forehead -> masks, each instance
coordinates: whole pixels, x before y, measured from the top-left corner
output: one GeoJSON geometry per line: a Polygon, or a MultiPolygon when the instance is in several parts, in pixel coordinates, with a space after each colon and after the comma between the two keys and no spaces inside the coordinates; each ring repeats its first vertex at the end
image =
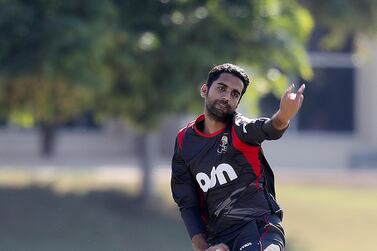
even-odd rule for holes
{"type": "Polygon", "coordinates": [[[238,90],[241,94],[242,89],[243,91],[243,85],[244,87],[242,80],[238,77],[230,73],[222,73],[219,77],[219,78],[214,81],[213,84],[217,84],[221,83],[227,85],[229,88],[238,90]]]}

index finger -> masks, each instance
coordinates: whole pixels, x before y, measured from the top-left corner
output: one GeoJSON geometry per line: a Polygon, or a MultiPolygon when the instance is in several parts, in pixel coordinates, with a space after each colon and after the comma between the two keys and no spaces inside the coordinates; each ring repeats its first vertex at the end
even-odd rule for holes
{"type": "Polygon", "coordinates": [[[305,88],[305,84],[302,84],[299,89],[298,88],[297,94],[302,94],[304,92],[305,88]]]}

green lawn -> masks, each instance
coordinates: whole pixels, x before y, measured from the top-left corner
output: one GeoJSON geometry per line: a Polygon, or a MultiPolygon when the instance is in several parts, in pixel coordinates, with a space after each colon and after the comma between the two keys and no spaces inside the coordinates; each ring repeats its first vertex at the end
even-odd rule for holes
{"type": "Polygon", "coordinates": [[[376,238],[377,234],[377,188],[326,187],[310,185],[282,185],[278,188],[279,194],[279,200],[281,205],[285,210],[284,223],[288,238],[292,243],[296,250],[307,251],[343,251],[366,250],[377,250],[377,248],[371,248],[370,246],[376,238]]]}
{"type": "MultiPolygon", "coordinates": [[[[52,173],[0,170],[0,251],[67,251],[104,250],[108,251],[133,250],[191,250],[191,246],[184,228],[170,197],[168,177],[159,177],[155,184],[158,198],[147,207],[143,207],[134,197],[138,189],[139,180],[127,176],[121,183],[117,174],[114,179],[103,174],[87,171],[71,171],[52,173]]],[[[377,188],[330,187],[310,185],[280,184],[278,188],[278,199],[285,212],[284,221],[288,242],[288,251],[336,251],[375,250],[369,247],[377,233],[377,188]]]]}

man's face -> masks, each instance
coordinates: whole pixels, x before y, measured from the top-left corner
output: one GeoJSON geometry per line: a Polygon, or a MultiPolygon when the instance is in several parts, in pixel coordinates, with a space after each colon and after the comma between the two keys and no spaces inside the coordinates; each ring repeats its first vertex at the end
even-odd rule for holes
{"type": "Polygon", "coordinates": [[[208,89],[208,85],[203,85],[201,91],[202,95],[205,99],[205,108],[209,116],[213,119],[217,121],[226,122],[236,109],[240,100],[242,91],[244,86],[242,80],[234,75],[229,73],[222,73],[217,80],[216,79],[208,89]]]}

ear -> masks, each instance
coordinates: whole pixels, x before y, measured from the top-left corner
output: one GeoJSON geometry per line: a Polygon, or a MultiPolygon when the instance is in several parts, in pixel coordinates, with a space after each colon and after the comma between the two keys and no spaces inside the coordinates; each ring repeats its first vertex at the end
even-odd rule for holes
{"type": "Polygon", "coordinates": [[[208,92],[208,87],[206,83],[203,83],[200,90],[201,97],[205,98],[207,96],[208,92]]]}

